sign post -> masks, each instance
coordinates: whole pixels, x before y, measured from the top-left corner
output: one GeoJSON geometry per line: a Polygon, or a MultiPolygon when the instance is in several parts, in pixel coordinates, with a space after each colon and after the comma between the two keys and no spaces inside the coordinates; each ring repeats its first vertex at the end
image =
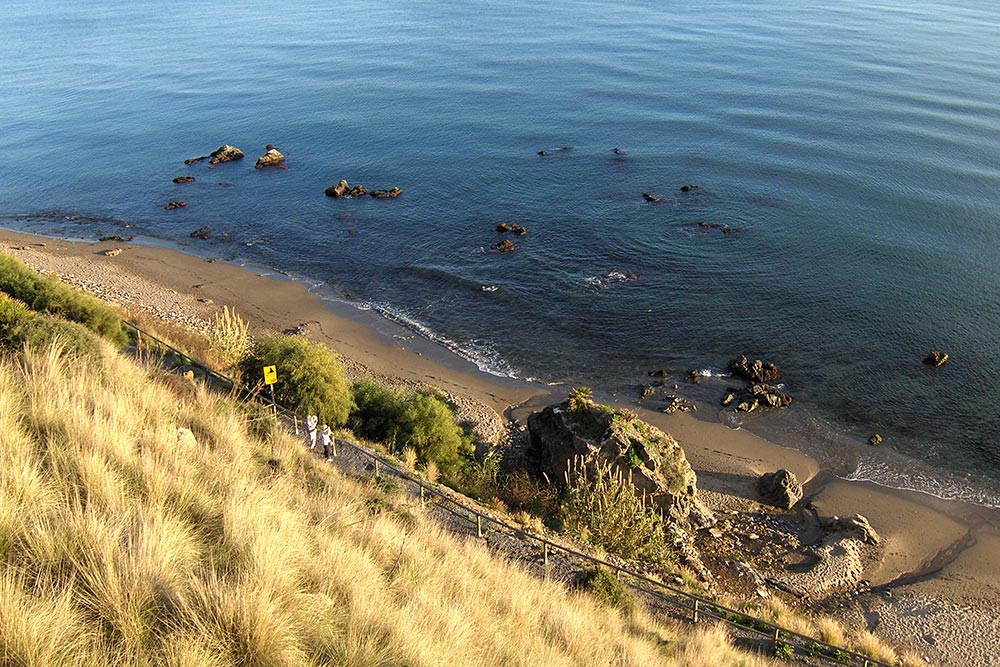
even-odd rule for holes
{"type": "Polygon", "coordinates": [[[264,383],[269,387],[273,410],[276,418],[276,404],[274,392],[274,385],[277,381],[276,366],[272,365],[263,367],[264,383]]]}

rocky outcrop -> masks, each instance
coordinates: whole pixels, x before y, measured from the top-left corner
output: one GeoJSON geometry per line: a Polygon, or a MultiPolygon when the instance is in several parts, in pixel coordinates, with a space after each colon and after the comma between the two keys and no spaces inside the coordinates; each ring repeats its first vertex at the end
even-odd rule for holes
{"type": "Polygon", "coordinates": [[[772,363],[763,361],[759,359],[749,360],[746,355],[743,355],[730,361],[728,368],[734,374],[752,383],[768,383],[780,380],[781,376],[777,367],[772,363]]]}
{"type": "Polygon", "coordinates": [[[172,201],[163,207],[166,210],[172,210],[188,206],[186,201],[172,201]]]}
{"type": "Polygon", "coordinates": [[[758,481],[758,492],[764,501],[783,509],[790,509],[803,497],[803,490],[794,473],[786,469],[781,469],[775,472],[763,474],[758,481]]]}
{"type": "Polygon", "coordinates": [[[242,150],[233,146],[227,144],[220,147],[210,154],[210,164],[218,164],[243,159],[245,155],[242,150]]]}
{"type": "Polygon", "coordinates": [[[196,180],[194,176],[181,176],[175,177],[172,181],[173,183],[178,184],[193,182],[196,180]]]}
{"type": "Polygon", "coordinates": [[[350,186],[347,180],[341,180],[339,183],[329,186],[325,191],[326,196],[336,198],[347,196],[350,190],[350,186]]]}
{"type": "Polygon", "coordinates": [[[680,191],[687,193],[700,190],[701,186],[699,185],[685,184],[680,187],[680,191]]]}
{"type": "Polygon", "coordinates": [[[254,169],[259,169],[271,167],[287,169],[286,159],[284,155],[268,143],[266,148],[266,152],[258,158],[254,169]]]}
{"type": "Polygon", "coordinates": [[[204,226],[188,234],[190,237],[199,239],[206,240],[210,238],[212,234],[212,229],[208,226],[204,226]]]}
{"type": "Polygon", "coordinates": [[[357,184],[359,185],[352,186],[350,190],[347,195],[349,197],[361,197],[365,196],[369,192],[367,188],[362,184],[357,184]]]}
{"type": "Polygon", "coordinates": [[[938,351],[931,351],[923,361],[923,363],[935,367],[939,367],[948,362],[949,358],[948,354],[942,351],[938,351]]]}
{"type": "Polygon", "coordinates": [[[689,382],[695,384],[700,384],[703,379],[703,375],[701,370],[695,369],[691,369],[685,374],[684,379],[689,382]]]}
{"type": "Polygon", "coordinates": [[[817,598],[836,590],[854,589],[861,584],[865,572],[866,560],[870,562],[878,547],[879,537],[863,515],[852,515],[843,517],[820,518],[820,526],[826,534],[818,545],[811,548],[813,563],[806,571],[788,572],[772,582],[780,588],[804,598],[817,598]]]}
{"type": "Polygon", "coordinates": [[[755,384],[750,386],[741,393],[735,409],[742,412],[753,412],[760,408],[778,409],[790,406],[794,402],[794,397],[777,389],[771,385],[763,384],[755,384]]]}
{"type": "Polygon", "coordinates": [[[880,446],[884,440],[880,434],[876,433],[870,437],[868,441],[871,446],[880,446]]]}
{"type": "Polygon", "coordinates": [[[371,197],[381,199],[398,198],[402,193],[402,188],[397,186],[386,190],[379,189],[373,190],[368,193],[371,197]]]}
{"type": "Polygon", "coordinates": [[[711,512],[703,507],[697,499],[696,477],[678,443],[671,436],[640,420],[634,414],[602,406],[583,396],[575,394],[568,401],[548,407],[527,417],[530,439],[527,452],[539,475],[543,474],[556,485],[565,484],[567,473],[574,461],[580,461],[590,469],[609,467],[630,479],[636,490],[676,521],[706,525],[711,523],[711,512]]]}

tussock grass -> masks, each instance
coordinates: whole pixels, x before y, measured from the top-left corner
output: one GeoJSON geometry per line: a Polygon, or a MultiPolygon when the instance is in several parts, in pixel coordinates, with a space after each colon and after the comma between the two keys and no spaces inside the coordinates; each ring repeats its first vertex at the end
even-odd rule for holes
{"type": "Polygon", "coordinates": [[[266,441],[251,437],[239,405],[194,386],[185,391],[105,347],[99,360],[68,355],[56,348],[5,355],[0,362],[0,566],[0,664],[33,666],[150,665],[196,666],[358,665],[760,665],[766,660],[735,651],[718,628],[689,635],[654,623],[644,612],[604,607],[584,593],[541,581],[491,555],[479,543],[458,541],[403,503],[405,497],[384,484],[351,481],[309,454],[298,440],[276,430],[266,441]]]}

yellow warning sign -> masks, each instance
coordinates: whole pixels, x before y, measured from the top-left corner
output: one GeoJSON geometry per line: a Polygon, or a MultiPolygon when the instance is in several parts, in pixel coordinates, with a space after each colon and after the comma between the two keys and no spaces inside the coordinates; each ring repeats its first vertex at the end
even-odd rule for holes
{"type": "Polygon", "coordinates": [[[276,383],[277,379],[276,366],[272,365],[263,367],[264,381],[265,385],[272,385],[276,383]]]}

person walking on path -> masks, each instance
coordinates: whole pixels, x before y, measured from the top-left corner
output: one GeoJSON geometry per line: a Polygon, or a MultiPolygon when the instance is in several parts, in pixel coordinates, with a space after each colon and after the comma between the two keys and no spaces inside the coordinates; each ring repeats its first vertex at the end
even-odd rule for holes
{"type": "Polygon", "coordinates": [[[312,450],[316,449],[318,417],[314,414],[307,415],[306,425],[309,444],[309,449],[312,450]]]}
{"type": "Polygon", "coordinates": [[[335,441],[332,435],[332,431],[328,425],[324,424],[321,428],[319,433],[320,437],[320,441],[323,447],[325,457],[327,461],[332,461],[336,453],[335,441]]]}

